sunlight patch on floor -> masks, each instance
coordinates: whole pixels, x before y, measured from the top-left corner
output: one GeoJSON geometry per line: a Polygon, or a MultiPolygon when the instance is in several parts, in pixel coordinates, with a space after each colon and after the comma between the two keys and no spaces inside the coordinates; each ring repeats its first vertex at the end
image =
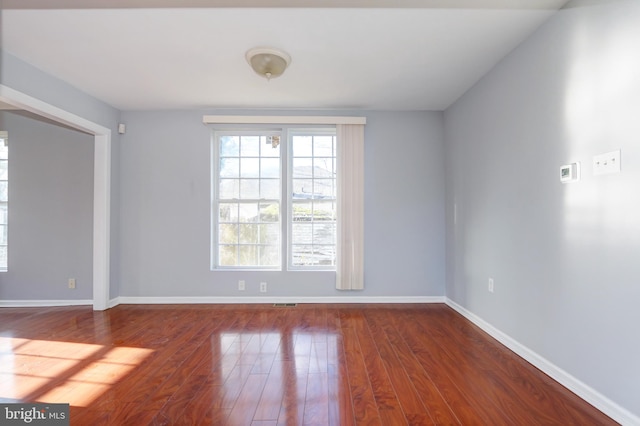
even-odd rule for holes
{"type": "Polygon", "coordinates": [[[144,361],[154,351],[150,349],[126,347],[111,347],[100,345],[58,341],[36,340],[0,336],[0,398],[25,401],[33,401],[53,403],[68,403],[74,406],[86,407],[144,361]]]}

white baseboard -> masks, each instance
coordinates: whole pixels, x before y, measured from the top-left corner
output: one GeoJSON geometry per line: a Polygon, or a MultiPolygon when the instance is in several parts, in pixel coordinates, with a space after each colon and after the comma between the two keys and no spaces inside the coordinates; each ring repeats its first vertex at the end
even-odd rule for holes
{"type": "MultiPolygon", "coordinates": [[[[120,304],[260,304],[283,303],[374,303],[406,304],[415,303],[421,304],[428,303],[445,303],[445,298],[440,296],[374,297],[280,297],[276,296],[266,297],[132,297],[122,296],[108,300],[107,308],[112,308],[120,304]]],[[[93,305],[93,300],[0,300],[0,307],[49,307],[70,306],[93,305]]]]}
{"type": "Polygon", "coordinates": [[[278,296],[260,297],[136,297],[122,296],[117,299],[117,304],[261,304],[284,303],[334,303],[338,304],[351,303],[395,303],[399,304],[422,303],[445,303],[445,298],[440,296],[380,297],[282,297],[278,296]]]}
{"type": "Polygon", "coordinates": [[[94,301],[90,300],[0,300],[0,307],[48,307],[71,306],[75,306],[92,305],[94,301]]]}
{"type": "Polygon", "coordinates": [[[486,332],[505,346],[567,388],[578,396],[622,425],[635,426],[640,425],[640,418],[614,402],[538,354],[501,331],[460,305],[446,297],[445,303],[486,332]]]}

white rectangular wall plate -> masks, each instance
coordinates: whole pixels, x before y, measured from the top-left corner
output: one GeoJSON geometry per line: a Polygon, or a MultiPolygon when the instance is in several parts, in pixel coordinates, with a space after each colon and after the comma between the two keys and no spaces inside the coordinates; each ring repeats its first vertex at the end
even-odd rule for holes
{"type": "Polygon", "coordinates": [[[621,169],[621,150],[617,150],[606,153],[593,156],[593,174],[596,175],[613,174],[620,173],[621,169]]]}

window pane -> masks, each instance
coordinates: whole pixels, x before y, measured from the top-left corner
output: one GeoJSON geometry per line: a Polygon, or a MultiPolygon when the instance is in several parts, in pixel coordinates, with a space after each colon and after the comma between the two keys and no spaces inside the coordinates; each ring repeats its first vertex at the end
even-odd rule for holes
{"type": "Polygon", "coordinates": [[[279,222],[279,204],[275,203],[271,203],[269,204],[260,204],[260,222],[279,222]]]}
{"type": "Polygon", "coordinates": [[[314,166],[314,178],[334,178],[333,163],[333,158],[314,158],[313,162],[314,166]]]}
{"type": "Polygon", "coordinates": [[[272,142],[270,142],[268,137],[263,137],[263,142],[261,142],[261,157],[280,157],[280,136],[273,136],[273,138],[278,138],[278,142],[274,148],[272,142]]]}
{"type": "Polygon", "coordinates": [[[240,176],[240,164],[238,158],[221,158],[220,163],[220,177],[229,177],[236,178],[240,176]]]}
{"type": "Polygon", "coordinates": [[[0,224],[7,224],[8,215],[7,206],[5,203],[4,205],[0,205],[0,224]]]}
{"type": "Polygon", "coordinates": [[[241,203],[239,210],[239,222],[244,223],[252,223],[258,221],[258,203],[241,203]]]}
{"type": "Polygon", "coordinates": [[[222,136],[220,139],[220,157],[227,156],[239,156],[239,136],[222,136]]]}
{"type": "Polygon", "coordinates": [[[310,158],[294,158],[292,162],[292,178],[311,178],[313,175],[313,160],[310,158]]]}
{"type": "Polygon", "coordinates": [[[333,142],[334,136],[314,136],[314,156],[318,157],[330,157],[334,156],[333,151],[333,142]]]}
{"type": "Polygon", "coordinates": [[[310,157],[313,155],[312,146],[312,142],[313,140],[311,136],[294,136],[292,142],[293,143],[292,150],[294,157],[310,157]]]}
{"type": "Polygon", "coordinates": [[[0,244],[5,245],[7,244],[7,226],[5,225],[0,225],[0,244]]]}
{"type": "Polygon", "coordinates": [[[294,223],[292,226],[292,244],[312,244],[313,227],[312,223],[294,223]]]}
{"type": "Polygon", "coordinates": [[[240,244],[258,244],[260,241],[259,229],[259,225],[253,224],[242,224],[239,226],[240,236],[240,244]]]}
{"type": "Polygon", "coordinates": [[[5,247],[0,247],[0,269],[2,269],[6,270],[7,268],[7,254],[8,250],[7,246],[3,246],[5,247]]]}
{"type": "Polygon", "coordinates": [[[259,231],[259,243],[264,244],[277,245],[279,241],[279,224],[264,224],[262,225],[258,225],[259,231]]]}
{"type": "Polygon", "coordinates": [[[238,256],[239,255],[238,261],[238,265],[243,266],[258,266],[258,250],[256,246],[251,245],[249,246],[239,246],[238,256]]]}
{"type": "Polygon", "coordinates": [[[219,245],[219,261],[220,265],[227,266],[232,266],[237,264],[237,247],[239,246],[233,245],[219,245]]]}
{"type": "Polygon", "coordinates": [[[0,182],[0,201],[7,201],[8,199],[8,182],[4,181],[5,182],[0,182]]]}
{"type": "Polygon", "coordinates": [[[238,226],[235,224],[219,224],[219,244],[238,244],[238,226]]]}
{"type": "Polygon", "coordinates": [[[260,196],[261,199],[280,199],[280,179],[261,179],[260,196]]]}
{"type": "Polygon", "coordinates": [[[262,246],[261,249],[261,253],[260,257],[261,265],[266,266],[278,266],[279,260],[279,251],[277,246],[262,246]]]}
{"type": "Polygon", "coordinates": [[[260,177],[265,178],[278,178],[280,175],[280,162],[279,158],[264,158],[260,160],[261,164],[260,177]]]}
{"type": "Polygon", "coordinates": [[[321,202],[315,201],[313,207],[313,213],[314,221],[336,221],[336,208],[335,203],[331,202],[321,202]]]}
{"type": "Polygon", "coordinates": [[[313,197],[313,179],[292,179],[292,193],[294,198],[305,199],[309,199],[313,197]]]}
{"type": "Polygon", "coordinates": [[[239,192],[239,179],[220,179],[220,190],[219,199],[237,199],[240,197],[239,192]]]}
{"type": "Polygon", "coordinates": [[[237,222],[238,216],[238,203],[219,203],[219,222],[237,222]]]}
{"type": "Polygon", "coordinates": [[[335,245],[324,246],[322,245],[315,245],[314,250],[313,259],[314,265],[325,266],[330,266],[335,265],[335,245]]]}
{"type": "Polygon", "coordinates": [[[335,196],[334,189],[334,179],[314,179],[314,188],[313,193],[315,198],[332,198],[335,196]]]}
{"type": "Polygon", "coordinates": [[[241,179],[240,185],[240,189],[241,199],[259,199],[259,179],[241,179]]]}
{"type": "Polygon", "coordinates": [[[306,221],[312,221],[312,202],[304,202],[300,203],[298,202],[293,204],[293,222],[306,221]]]}
{"type": "Polygon", "coordinates": [[[7,180],[8,178],[8,161],[6,160],[0,160],[0,180],[7,180]]]}
{"type": "Polygon", "coordinates": [[[260,176],[260,171],[259,167],[260,165],[260,160],[257,158],[246,158],[242,157],[240,165],[241,167],[240,169],[241,177],[250,178],[256,178],[260,176]]]}
{"type": "Polygon", "coordinates": [[[259,157],[260,153],[260,136],[241,136],[240,155],[243,157],[259,157]]]}
{"type": "Polygon", "coordinates": [[[312,265],[313,257],[313,251],[312,246],[308,245],[292,245],[292,265],[299,266],[312,265]]]}
{"type": "Polygon", "coordinates": [[[313,227],[313,243],[316,244],[328,245],[335,244],[335,236],[336,228],[335,223],[331,222],[326,223],[320,222],[314,222],[313,227]]]}

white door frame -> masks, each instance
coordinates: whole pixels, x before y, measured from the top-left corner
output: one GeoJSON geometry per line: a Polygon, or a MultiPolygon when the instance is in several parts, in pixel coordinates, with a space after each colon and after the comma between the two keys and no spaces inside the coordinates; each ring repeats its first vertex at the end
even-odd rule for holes
{"type": "Polygon", "coordinates": [[[110,219],[111,145],[111,130],[98,124],[6,86],[0,84],[0,101],[93,135],[94,139],[94,185],[93,208],[93,310],[105,310],[109,307],[110,285],[110,219]]]}

